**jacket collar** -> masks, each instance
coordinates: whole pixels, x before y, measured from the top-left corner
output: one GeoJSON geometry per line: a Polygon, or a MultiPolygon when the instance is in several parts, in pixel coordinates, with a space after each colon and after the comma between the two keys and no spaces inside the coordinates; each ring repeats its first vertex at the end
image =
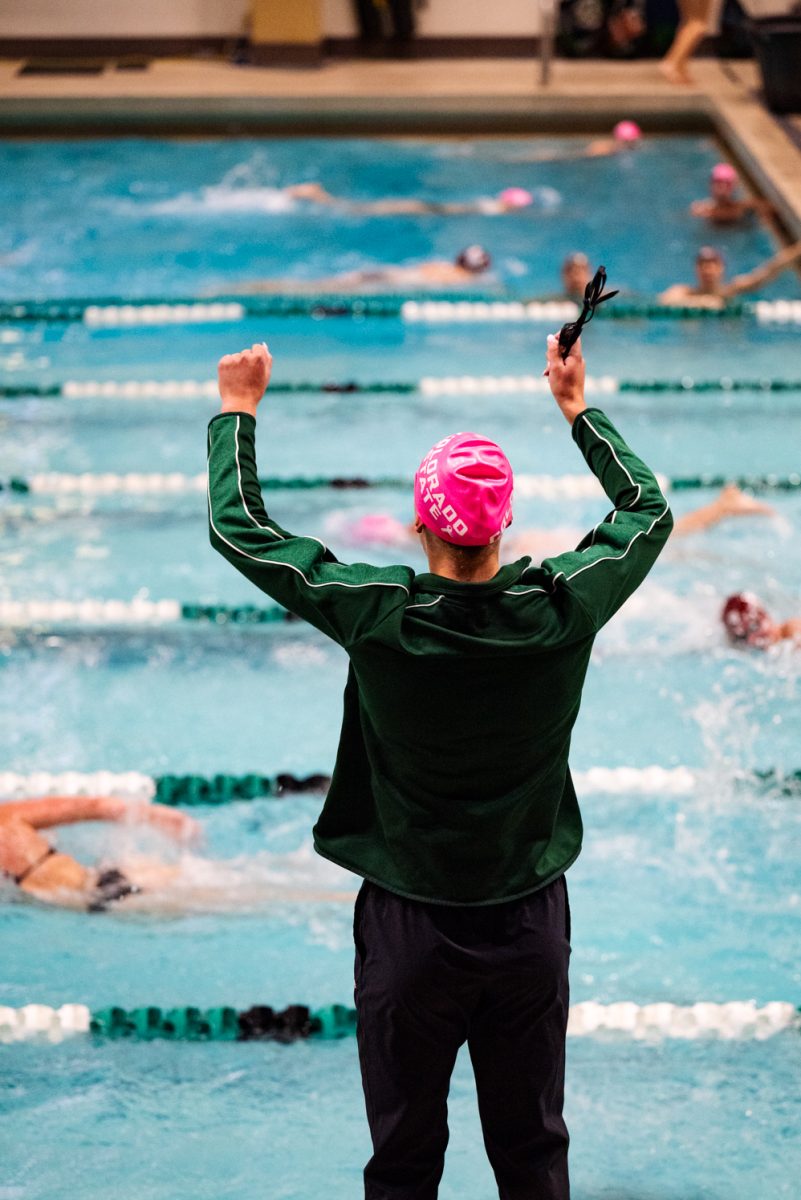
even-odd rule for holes
{"type": "Polygon", "coordinates": [[[460,596],[464,598],[483,597],[502,591],[518,582],[522,574],[531,563],[531,558],[527,556],[512,563],[502,566],[493,578],[483,582],[462,582],[432,573],[423,573],[415,575],[414,584],[414,592],[460,596]]]}

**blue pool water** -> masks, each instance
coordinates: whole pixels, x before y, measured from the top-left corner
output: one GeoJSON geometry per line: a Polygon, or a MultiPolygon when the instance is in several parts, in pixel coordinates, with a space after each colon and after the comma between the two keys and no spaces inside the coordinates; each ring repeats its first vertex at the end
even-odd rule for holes
{"type": "MultiPolygon", "coordinates": [[[[554,291],[562,254],[576,246],[607,262],[614,283],[643,296],[684,277],[703,232],[685,214],[722,151],[706,138],[653,138],[631,159],[543,162],[575,140],[14,142],[0,147],[0,297],[201,295],[259,275],[303,279],[383,261],[416,262],[480,239],[494,250],[498,287],[533,295],[554,291]],[[366,220],[283,204],[275,189],[314,178],[339,194],[469,199],[515,184],[535,189],[538,204],[519,216],[366,220]]],[[[780,617],[801,613],[801,491],[771,495],[774,517],[740,519],[670,545],[642,590],[599,637],[574,738],[572,766],[691,766],[699,779],[693,795],[585,794],[586,849],[569,874],[573,915],[572,1001],[801,1000],[800,802],[739,777],[756,768],[801,769],[801,656],[788,647],[763,656],[737,654],[720,638],[720,598],[735,588],[754,588],[780,617]]],[[[356,1197],[369,1147],[354,1042],[247,1045],[95,1044],[2,1047],[0,1200],[61,1200],[66,1184],[78,1200],[140,1200],[356,1197]]],[[[340,650],[305,626],[0,631],[3,771],[326,772],[334,759],[346,662],[340,650]]],[[[320,800],[304,796],[201,811],[206,845],[182,859],[185,878],[206,900],[182,915],[119,911],[95,918],[22,904],[0,883],[0,1004],[268,1004],[350,1002],[352,989],[351,893],[359,882],[312,854],[310,832],[320,800]],[[265,890],[286,885],[342,891],[342,902],[263,900],[265,890]]],[[[786,1032],[766,1042],[666,1041],[650,1046],[611,1036],[570,1040],[567,1108],[576,1200],[797,1200],[799,1035],[786,1032]]],[[[438,326],[299,318],[212,326],[93,331],[81,325],[0,328],[3,381],[212,379],[218,355],[266,337],[274,353],[276,380],[416,380],[427,375],[539,373],[545,332],[540,326],[438,326]]],[[[203,494],[85,499],[0,493],[0,599],[135,598],[241,604],[263,599],[208,548],[203,494]]],[[[563,420],[544,395],[452,397],[311,394],[267,396],[257,438],[262,473],[409,475],[427,446],[451,428],[476,427],[506,445],[516,471],[560,476],[584,470],[563,420]]],[[[0,479],[46,472],[203,471],[209,400],[0,399],[0,479]]],[[[800,393],[620,394],[602,401],[635,448],[662,474],[798,472],[800,393]]],[[[801,377],[797,331],[742,322],[597,322],[584,339],[590,372],[629,379],[801,377]]],[[[323,534],[339,555],[389,563],[398,551],[348,544],[349,524],[371,510],[408,518],[410,496],[390,489],[373,492],[274,492],[267,503],[288,529],[323,534]]],[[[480,1200],[495,1193],[481,1142],[469,1061],[461,1056],[454,1076],[443,1200],[480,1200]]],[[[603,516],[604,502],[518,499],[512,531],[554,529],[567,545],[603,516]]],[[[176,852],[133,830],[86,827],[60,831],[59,844],[87,861],[176,852]]],[[[731,271],[745,270],[776,249],[769,233],[755,226],[719,235],[731,271]]],[[[672,494],[677,515],[713,498],[710,491],[672,494]]],[[[773,283],[766,295],[798,297],[796,275],[773,283]]]]}
{"type": "MultiPolygon", "coordinates": [[[[650,294],[686,277],[699,243],[714,241],[725,250],[731,273],[748,269],[776,249],[772,239],[758,224],[714,233],[686,213],[691,202],[705,193],[709,171],[723,151],[711,138],[650,137],[635,153],[595,159],[572,158],[587,144],[588,138],[443,140],[246,139],[173,141],[13,142],[0,147],[2,296],[14,299],[78,295],[169,296],[224,290],[237,280],[276,277],[304,280],[388,262],[415,263],[430,257],[453,259],[461,248],[476,241],[485,244],[494,257],[496,285],[533,295],[558,290],[558,268],[567,251],[581,249],[614,269],[615,284],[632,293],[650,294]],[[280,188],[318,180],[331,194],[356,199],[412,196],[441,201],[465,201],[494,195],[510,185],[528,188],[536,198],[533,206],[510,216],[490,218],[478,215],[372,218],[288,200],[280,188]]],[[[791,276],[768,287],[766,294],[799,296],[799,280],[791,276]]]]}

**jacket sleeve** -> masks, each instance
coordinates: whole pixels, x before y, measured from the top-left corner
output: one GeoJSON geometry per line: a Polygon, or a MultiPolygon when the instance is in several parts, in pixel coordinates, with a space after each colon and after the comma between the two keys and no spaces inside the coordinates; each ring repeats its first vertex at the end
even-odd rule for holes
{"type": "Polygon", "coordinates": [[[643,581],[665,544],[673,526],[672,513],[654,474],[630,449],[607,416],[598,409],[587,409],[574,421],[572,433],[587,462],[615,507],[580,543],[576,549],[544,561],[542,565],[554,590],[562,587],[578,603],[592,630],[597,630],[606,623],[643,581]]]}
{"type": "Polygon", "coordinates": [[[380,568],[362,564],[343,565],[317,538],[295,536],[280,527],[265,511],[255,460],[255,419],[247,413],[223,413],[212,419],[208,431],[208,502],[211,545],[260,589],[297,616],[302,618],[345,647],[359,640],[394,609],[405,604],[414,572],[403,566],[380,568]]]}

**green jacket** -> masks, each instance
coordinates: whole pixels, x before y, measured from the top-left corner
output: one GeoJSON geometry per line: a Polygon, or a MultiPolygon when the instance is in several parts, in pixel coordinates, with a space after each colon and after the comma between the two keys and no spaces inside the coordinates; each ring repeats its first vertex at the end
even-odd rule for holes
{"type": "Polygon", "coordinates": [[[220,414],[208,426],[210,543],[256,586],[341,645],[350,658],[340,741],[330,789],[313,832],[315,848],[322,856],[401,895],[433,902],[480,905],[508,900],[540,888],[563,873],[581,851],[582,822],[568,764],[570,741],[595,634],[642,582],[671,533],[672,517],[654,475],[627,446],[606,414],[589,408],[572,424],[573,437],[615,507],[574,549],[535,566],[528,557],[503,567],[488,583],[461,583],[406,567],[340,563],[318,538],[289,534],[265,512],[255,460],[255,420],[247,414],[220,414]]]}

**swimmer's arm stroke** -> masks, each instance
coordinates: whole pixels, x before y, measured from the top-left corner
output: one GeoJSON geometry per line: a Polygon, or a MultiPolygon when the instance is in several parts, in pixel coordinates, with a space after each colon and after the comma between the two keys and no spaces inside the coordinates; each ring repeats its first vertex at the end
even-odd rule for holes
{"type": "Polygon", "coordinates": [[[259,482],[255,450],[256,410],[269,383],[273,359],[263,342],[237,354],[222,357],[217,370],[223,411],[210,422],[208,433],[208,491],[210,540],[213,547],[262,591],[345,647],[352,645],[408,600],[414,574],[410,567],[378,567],[362,563],[342,564],[316,536],[297,536],[282,528],[266,511],[259,482]]]}
{"type": "Polygon", "coordinates": [[[587,407],[584,401],[584,363],[579,340],[563,364],[556,337],[548,338],[547,372],[554,397],[571,426],[573,437],[615,508],[570,552],[544,560],[542,566],[556,595],[576,601],[571,615],[578,625],[595,631],[608,621],[644,579],[665,544],[674,524],[670,509],[654,474],[630,449],[607,416],[600,409],[587,407]]]}
{"type": "Polygon", "coordinates": [[[63,825],[97,821],[110,822],[136,822],[150,825],[180,841],[196,840],[200,828],[195,820],[179,810],[157,803],[129,801],[115,796],[80,796],[52,796],[15,801],[0,802],[0,820],[21,820],[35,830],[51,828],[63,825]]]}
{"type": "Polygon", "coordinates": [[[801,260],[801,240],[776,254],[764,263],[750,272],[737,276],[729,283],[722,286],[719,294],[726,299],[749,292],[753,291],[774,278],[788,268],[801,260]]]}

